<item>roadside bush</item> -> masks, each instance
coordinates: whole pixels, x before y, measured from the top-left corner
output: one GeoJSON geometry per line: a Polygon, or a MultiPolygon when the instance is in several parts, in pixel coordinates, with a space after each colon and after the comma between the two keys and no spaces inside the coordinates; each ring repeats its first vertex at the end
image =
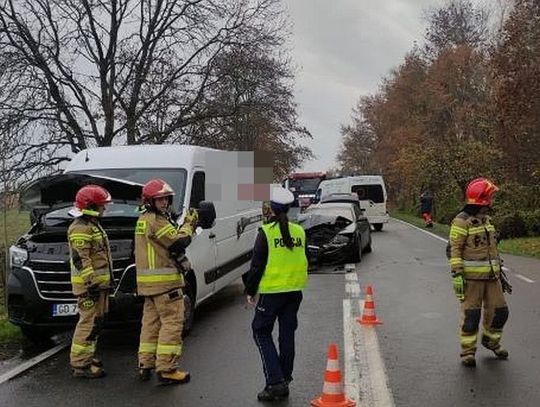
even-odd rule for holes
{"type": "Polygon", "coordinates": [[[518,213],[513,213],[511,214],[505,214],[501,215],[497,214],[494,216],[493,221],[499,235],[499,239],[506,239],[511,238],[522,237],[527,236],[527,226],[522,216],[518,213]]]}
{"type": "Polygon", "coordinates": [[[522,212],[522,217],[527,229],[528,234],[532,236],[540,236],[540,210],[535,210],[533,211],[526,211],[522,212]]]}

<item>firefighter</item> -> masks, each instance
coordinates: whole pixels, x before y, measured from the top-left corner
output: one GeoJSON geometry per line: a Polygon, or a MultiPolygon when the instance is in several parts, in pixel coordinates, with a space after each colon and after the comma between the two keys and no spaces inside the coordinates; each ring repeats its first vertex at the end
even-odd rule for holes
{"type": "Polygon", "coordinates": [[[458,214],[452,223],[449,236],[450,262],[454,291],[461,304],[460,339],[462,364],[468,367],[476,366],[475,356],[478,332],[482,309],[484,310],[481,340],[482,345],[493,352],[499,359],[507,359],[510,353],[500,345],[503,328],[507,320],[509,312],[503,293],[501,281],[501,263],[497,248],[496,233],[488,215],[494,194],[498,189],[492,182],[484,178],[479,178],[470,182],[466,190],[466,204],[462,212],[458,214]]]}
{"type": "Polygon", "coordinates": [[[84,378],[99,378],[106,375],[101,362],[94,357],[98,336],[106,313],[108,309],[108,298],[111,279],[112,265],[109,242],[106,233],[100,224],[99,219],[103,214],[106,206],[112,200],[108,190],[96,185],[88,185],[81,188],[76,194],[75,203],[78,217],[73,221],[68,230],[68,236],[71,264],[71,281],[74,295],[78,298],[79,319],[74,332],[71,348],[70,359],[73,376],[84,378]]]}
{"type": "Polygon", "coordinates": [[[430,190],[426,190],[421,194],[420,199],[420,209],[426,228],[433,228],[432,212],[433,206],[433,195],[430,190]]]}
{"type": "Polygon", "coordinates": [[[187,383],[190,379],[190,373],[178,369],[177,363],[182,353],[182,334],[184,319],[184,273],[190,267],[184,254],[186,247],[190,244],[198,219],[198,212],[191,208],[187,213],[183,224],[180,228],[171,218],[170,211],[174,194],[173,189],[162,179],[152,179],[145,184],[142,191],[143,211],[136,224],[135,241],[135,253],[138,294],[145,297],[138,357],[139,361],[139,375],[142,382],[150,379],[152,369],[156,369],[159,381],[165,384],[187,383]]]}
{"type": "Polygon", "coordinates": [[[308,265],[306,253],[306,234],[300,225],[290,223],[287,217],[289,206],[294,200],[293,193],[283,188],[272,188],[270,202],[272,215],[271,222],[263,225],[259,232],[255,243],[252,261],[246,284],[247,303],[255,308],[255,315],[252,323],[253,337],[261,355],[266,382],[266,386],[258,395],[259,401],[271,401],[286,398],[289,394],[289,384],[292,380],[292,376],[295,353],[295,331],[298,325],[297,314],[302,298],[302,291],[306,286],[308,265]],[[279,355],[272,337],[272,332],[276,318],[279,323],[279,355]],[[254,298],[258,292],[259,296],[258,301],[254,298]]]}

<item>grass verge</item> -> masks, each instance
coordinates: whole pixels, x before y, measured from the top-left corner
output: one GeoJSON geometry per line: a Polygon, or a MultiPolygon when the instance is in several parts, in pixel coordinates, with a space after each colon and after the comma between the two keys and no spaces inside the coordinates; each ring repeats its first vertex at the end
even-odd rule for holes
{"type": "MultiPolygon", "coordinates": [[[[526,256],[540,258],[540,237],[528,237],[524,238],[518,238],[503,240],[499,243],[499,250],[503,253],[521,256],[526,256]]],[[[395,210],[390,212],[391,216],[416,226],[423,228],[425,228],[423,220],[419,217],[406,212],[405,212],[395,210]]],[[[433,229],[426,229],[446,239],[448,238],[449,230],[449,225],[434,223],[433,229]]]]}
{"type": "Polygon", "coordinates": [[[20,328],[10,323],[7,319],[7,315],[5,311],[4,307],[0,307],[0,345],[5,343],[16,342],[22,338],[22,334],[20,328]]]}

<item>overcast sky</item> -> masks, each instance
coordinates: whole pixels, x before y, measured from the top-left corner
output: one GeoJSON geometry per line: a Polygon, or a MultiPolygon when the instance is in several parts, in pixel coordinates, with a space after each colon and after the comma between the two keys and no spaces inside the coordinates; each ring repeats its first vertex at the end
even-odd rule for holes
{"type": "Polygon", "coordinates": [[[424,10],[444,4],[443,0],[284,0],[293,24],[292,52],[297,68],[296,95],[301,121],[313,134],[313,139],[307,143],[318,157],[304,165],[304,171],[326,170],[336,165],[336,156],[340,143],[340,124],[349,122],[352,110],[361,95],[375,92],[382,78],[403,61],[404,54],[413,47],[414,40],[422,44],[425,27],[424,10]]]}

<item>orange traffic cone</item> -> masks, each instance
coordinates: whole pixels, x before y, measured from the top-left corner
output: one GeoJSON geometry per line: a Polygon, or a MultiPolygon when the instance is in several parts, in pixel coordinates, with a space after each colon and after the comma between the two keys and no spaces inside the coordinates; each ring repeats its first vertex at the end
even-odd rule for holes
{"type": "Polygon", "coordinates": [[[382,324],[382,322],[377,319],[375,311],[375,304],[372,297],[373,295],[373,291],[371,286],[367,286],[366,295],[363,312],[361,318],[356,319],[360,324],[367,325],[373,325],[382,324]]]}
{"type": "Polygon", "coordinates": [[[317,407],[356,407],[356,402],[347,398],[346,397],[343,390],[342,377],[339,366],[337,346],[334,344],[330,344],[328,350],[328,354],[327,365],[324,378],[323,391],[321,395],[318,398],[311,401],[311,405],[317,407]]]}

